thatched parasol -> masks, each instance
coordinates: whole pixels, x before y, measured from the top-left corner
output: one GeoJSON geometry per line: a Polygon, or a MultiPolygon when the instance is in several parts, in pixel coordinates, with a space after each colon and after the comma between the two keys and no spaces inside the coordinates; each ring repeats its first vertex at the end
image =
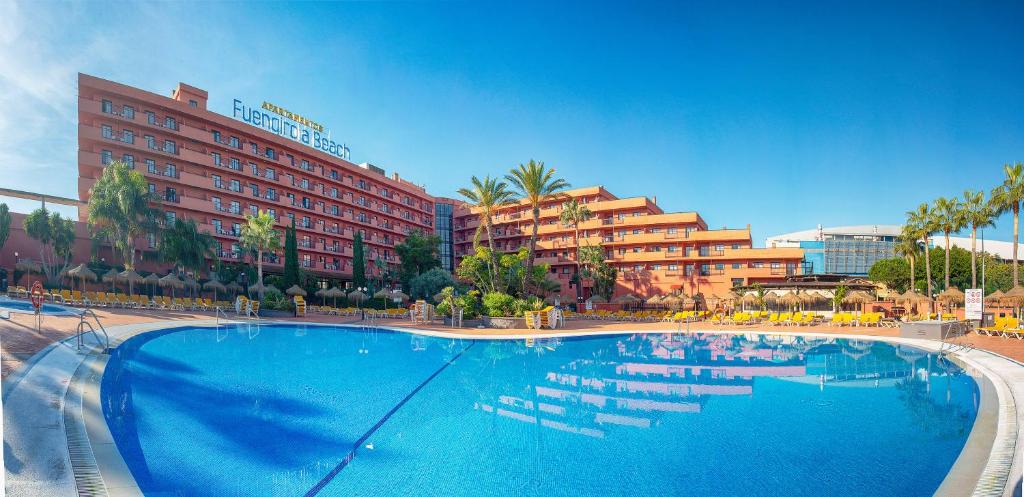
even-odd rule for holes
{"type": "Polygon", "coordinates": [[[607,303],[607,299],[599,295],[594,295],[587,299],[587,302],[594,303],[607,303]]]}
{"type": "Polygon", "coordinates": [[[39,273],[43,270],[41,264],[28,260],[16,262],[15,269],[17,270],[29,273],[39,273]]]}
{"type": "Polygon", "coordinates": [[[646,304],[655,306],[658,305],[662,305],[663,303],[663,299],[664,297],[660,295],[654,295],[646,300],[646,304]]]}
{"type": "Polygon", "coordinates": [[[184,282],[178,278],[175,274],[171,273],[159,278],[159,285],[162,287],[171,288],[171,295],[173,299],[174,293],[174,289],[176,288],[180,289],[185,287],[184,282]]]}
{"type": "Polygon", "coordinates": [[[270,287],[258,281],[248,287],[247,291],[250,295],[254,293],[261,296],[266,293],[269,288],[270,287]]]}
{"type": "Polygon", "coordinates": [[[796,292],[792,291],[782,296],[778,301],[789,308],[794,308],[800,304],[801,300],[799,296],[796,292]]]}
{"type": "Polygon", "coordinates": [[[914,304],[922,301],[929,300],[924,296],[911,290],[908,290],[902,294],[896,296],[895,300],[897,304],[904,303],[913,305],[914,304]]]}
{"type": "Polygon", "coordinates": [[[152,294],[157,285],[160,285],[160,275],[155,273],[151,273],[142,278],[142,283],[145,283],[146,285],[150,285],[150,293],[152,294]]]}
{"type": "Polygon", "coordinates": [[[392,294],[390,295],[392,299],[397,298],[402,301],[405,302],[409,300],[410,300],[410,296],[399,290],[396,290],[390,293],[392,294]]]}
{"type": "Polygon", "coordinates": [[[560,302],[560,296],[558,295],[550,295],[546,297],[543,300],[545,304],[554,305],[557,303],[555,302],[560,302]]]}
{"type": "MultiPolygon", "coordinates": [[[[874,297],[867,293],[862,291],[854,291],[847,294],[844,298],[843,303],[866,305],[867,304],[875,301],[874,297]]],[[[863,306],[862,309],[863,312],[863,306]]]]}
{"type": "Polygon", "coordinates": [[[227,292],[227,287],[216,279],[211,279],[203,284],[203,288],[206,290],[212,290],[214,293],[214,301],[217,301],[217,296],[218,292],[227,292]]]}
{"type": "Polygon", "coordinates": [[[230,281],[225,287],[228,291],[232,293],[237,295],[243,291],[243,287],[238,283],[234,281],[230,281]]]}
{"type": "Polygon", "coordinates": [[[332,287],[323,291],[322,297],[327,298],[334,298],[334,307],[337,307],[336,302],[337,298],[341,297],[341,298],[345,297],[345,293],[340,289],[336,287],[332,287]]]}
{"type": "Polygon", "coordinates": [[[382,289],[373,294],[373,298],[387,299],[390,295],[390,291],[385,289],[382,289]]]}
{"type": "Polygon", "coordinates": [[[631,305],[642,300],[636,297],[631,294],[626,294],[613,299],[613,303],[631,305]]]}
{"type": "Polygon", "coordinates": [[[118,279],[119,273],[116,269],[112,267],[107,272],[103,274],[101,278],[103,282],[107,282],[111,283],[111,292],[113,292],[115,288],[114,285],[118,279]]]}
{"type": "Polygon", "coordinates": [[[69,270],[65,273],[72,279],[72,285],[75,279],[81,280],[83,284],[85,280],[97,281],[98,277],[93,271],[89,269],[85,263],[83,263],[69,270]]]}
{"type": "Polygon", "coordinates": [[[304,297],[307,296],[307,292],[296,284],[294,284],[285,291],[286,294],[292,296],[300,295],[304,297]]]}
{"type": "Polygon", "coordinates": [[[133,295],[133,285],[136,283],[140,283],[144,281],[144,278],[132,269],[127,269],[118,275],[118,280],[122,282],[127,282],[129,286],[129,295],[133,295]]]}
{"type": "Polygon", "coordinates": [[[357,303],[361,303],[365,301],[369,298],[366,294],[358,290],[348,293],[348,299],[357,303]]]}
{"type": "Polygon", "coordinates": [[[965,294],[961,291],[955,287],[949,287],[938,295],[936,299],[944,303],[963,303],[965,299],[965,294]]]}
{"type": "Polygon", "coordinates": [[[661,298],[661,304],[670,308],[674,310],[682,307],[683,303],[683,299],[678,296],[674,295],[669,295],[661,298]]]}
{"type": "Polygon", "coordinates": [[[746,305],[755,305],[757,302],[757,296],[753,293],[745,293],[740,299],[741,304],[746,305]]]}
{"type": "Polygon", "coordinates": [[[1002,299],[1004,299],[1005,295],[1001,290],[998,289],[993,292],[984,298],[984,301],[987,303],[996,305],[1000,304],[1002,299]]]}

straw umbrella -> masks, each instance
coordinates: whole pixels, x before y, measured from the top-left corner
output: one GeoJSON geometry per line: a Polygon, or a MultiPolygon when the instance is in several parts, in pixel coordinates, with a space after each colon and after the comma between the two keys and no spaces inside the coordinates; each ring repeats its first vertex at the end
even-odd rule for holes
{"type": "Polygon", "coordinates": [[[256,293],[257,295],[261,293],[265,294],[267,290],[267,286],[262,282],[258,281],[248,287],[247,292],[251,295],[256,293]]]}
{"type": "Polygon", "coordinates": [[[682,307],[687,310],[695,310],[696,308],[697,300],[691,296],[687,296],[682,299],[682,307]]]}
{"type": "Polygon", "coordinates": [[[324,291],[323,297],[328,298],[334,298],[334,307],[337,307],[336,302],[337,298],[346,296],[345,295],[344,291],[336,287],[332,287],[324,291]]]}
{"type": "Polygon", "coordinates": [[[791,291],[783,295],[778,301],[788,308],[794,309],[801,304],[801,300],[795,291],[791,291]]]}
{"type": "Polygon", "coordinates": [[[98,277],[93,271],[89,269],[85,263],[83,263],[67,271],[67,275],[72,279],[72,287],[75,279],[81,279],[83,286],[86,279],[87,280],[96,281],[98,277]]]}
{"type": "Polygon", "coordinates": [[[1004,300],[1009,302],[1015,307],[1020,307],[1024,302],[1024,287],[1019,285],[1015,286],[1004,295],[1004,300]]]}
{"type": "Polygon", "coordinates": [[[806,291],[799,294],[798,297],[800,299],[800,303],[805,307],[811,305],[820,301],[824,299],[824,297],[821,293],[808,291],[806,291]]]}
{"type": "Polygon", "coordinates": [[[159,279],[159,283],[161,287],[167,287],[171,288],[171,297],[174,298],[174,289],[176,288],[181,289],[185,286],[183,281],[178,278],[174,273],[170,273],[159,279]]]}
{"type": "Polygon", "coordinates": [[[284,292],[288,295],[293,296],[300,295],[304,297],[307,296],[307,292],[296,284],[294,284],[284,292]]]}
{"type": "Polygon", "coordinates": [[[234,281],[230,281],[225,287],[227,290],[235,295],[243,291],[243,287],[238,283],[234,281]]]}
{"type": "Polygon", "coordinates": [[[663,303],[663,296],[659,295],[654,295],[646,300],[646,304],[648,305],[655,306],[661,306],[663,303]]]}
{"type": "Polygon", "coordinates": [[[863,306],[869,303],[875,301],[873,297],[865,292],[861,291],[853,291],[846,295],[843,300],[843,303],[854,304],[861,304],[861,312],[865,311],[864,310],[863,306]]]}
{"type": "Polygon", "coordinates": [[[144,283],[150,285],[151,295],[155,292],[155,286],[159,285],[160,279],[159,275],[154,272],[146,276],[143,280],[144,283]]]}
{"type": "Polygon", "coordinates": [[[319,297],[321,300],[321,304],[325,303],[324,293],[329,289],[326,288],[319,288],[315,293],[314,291],[314,296],[319,297]]]}
{"type": "Polygon", "coordinates": [[[132,269],[128,269],[118,274],[118,280],[122,282],[127,282],[129,286],[129,295],[133,295],[133,287],[135,283],[140,283],[145,279],[132,269]]]}
{"type": "Polygon", "coordinates": [[[996,290],[984,298],[985,302],[991,304],[995,305],[999,305],[1002,299],[1004,299],[1005,295],[1001,290],[997,289],[996,290]]]}
{"type": "Polygon", "coordinates": [[[965,294],[955,287],[951,286],[939,294],[936,298],[941,302],[947,305],[951,308],[955,307],[955,304],[965,302],[965,294]]]}
{"type": "Polygon", "coordinates": [[[607,299],[599,295],[594,295],[587,299],[587,302],[594,303],[607,303],[607,299]]]}
{"type": "Polygon", "coordinates": [[[674,295],[669,295],[661,298],[661,304],[673,310],[680,308],[683,304],[683,299],[678,296],[674,295]]]}
{"type": "Polygon", "coordinates": [[[757,296],[753,293],[745,293],[740,299],[741,304],[744,308],[748,305],[755,305],[757,302],[757,296]]]}
{"type": "Polygon", "coordinates": [[[369,298],[366,294],[358,290],[352,292],[347,295],[348,299],[357,303],[361,303],[365,301],[369,298]]]}
{"type": "Polygon", "coordinates": [[[399,290],[394,290],[396,291],[391,292],[391,298],[397,298],[403,302],[407,302],[411,297],[403,292],[399,290]]]}
{"type": "Polygon", "coordinates": [[[102,281],[106,283],[107,282],[111,283],[111,291],[112,293],[115,289],[114,285],[118,279],[119,273],[115,268],[110,268],[107,272],[102,275],[102,281]]]}
{"type": "Polygon", "coordinates": [[[212,279],[203,284],[203,288],[206,290],[212,290],[214,293],[214,301],[218,301],[218,291],[225,292],[227,291],[227,288],[220,282],[216,279],[212,279]]]}

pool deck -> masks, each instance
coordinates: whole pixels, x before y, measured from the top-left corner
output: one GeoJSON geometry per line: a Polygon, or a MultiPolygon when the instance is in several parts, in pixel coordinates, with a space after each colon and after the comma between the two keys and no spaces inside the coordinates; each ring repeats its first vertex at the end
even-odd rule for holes
{"type": "MultiPolygon", "coordinates": [[[[92,351],[78,351],[71,340],[78,318],[46,317],[37,332],[32,315],[12,314],[10,320],[0,320],[4,406],[4,449],[8,496],[77,496],[79,486],[97,486],[104,491],[93,495],[141,495],[111,440],[98,405],[98,381],[106,360],[92,351]],[[77,446],[76,428],[92,442],[85,454],[77,446]],[[76,460],[72,471],[72,452],[76,460]]],[[[959,340],[977,349],[954,351],[955,356],[993,380],[998,396],[998,412],[992,414],[991,435],[996,439],[990,450],[992,457],[980,480],[954,482],[939,492],[945,495],[970,495],[965,487],[979,481],[973,495],[1021,496],[1021,456],[1024,410],[1024,341],[999,337],[967,336],[959,340]]],[[[516,338],[535,336],[609,334],[633,332],[723,332],[785,334],[793,333],[886,340],[911,344],[932,351],[940,350],[941,342],[898,338],[898,329],[818,326],[812,327],[777,327],[714,325],[696,322],[687,328],[676,324],[647,322],[569,321],[566,327],[556,330],[450,328],[445,326],[413,324],[406,320],[376,320],[373,325],[422,334],[468,338],[516,338]]],[[[156,329],[186,325],[214,325],[213,313],[180,311],[138,311],[100,308],[97,313],[116,345],[128,337],[156,329]]],[[[347,317],[312,315],[305,318],[273,318],[273,321],[335,324],[368,323],[347,317]]]]}

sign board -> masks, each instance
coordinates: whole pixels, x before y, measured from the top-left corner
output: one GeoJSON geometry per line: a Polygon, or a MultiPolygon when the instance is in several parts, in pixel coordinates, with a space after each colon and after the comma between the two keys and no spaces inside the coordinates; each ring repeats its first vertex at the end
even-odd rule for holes
{"type": "Polygon", "coordinates": [[[585,308],[588,312],[589,311],[593,310],[593,302],[592,302],[588,300],[588,301],[585,302],[585,308]]]}
{"type": "Polygon", "coordinates": [[[981,320],[983,311],[983,293],[982,289],[967,289],[965,293],[965,318],[968,320],[981,320]]]}
{"type": "Polygon", "coordinates": [[[236,98],[233,102],[233,117],[253,126],[260,128],[275,134],[295,141],[342,159],[350,160],[350,150],[345,144],[335,142],[322,125],[305,117],[287,110],[268,102],[263,102],[262,106],[258,108],[246,105],[236,98]]]}

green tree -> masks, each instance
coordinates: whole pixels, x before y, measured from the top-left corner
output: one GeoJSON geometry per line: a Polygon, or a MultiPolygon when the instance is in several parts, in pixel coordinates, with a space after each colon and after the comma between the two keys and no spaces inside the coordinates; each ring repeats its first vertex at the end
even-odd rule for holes
{"type": "Polygon", "coordinates": [[[944,289],[948,289],[950,285],[950,270],[949,266],[950,262],[950,234],[965,228],[967,224],[965,212],[957,198],[950,198],[940,197],[935,201],[934,210],[935,227],[944,234],[945,242],[944,289]]]}
{"type": "Polygon", "coordinates": [[[935,216],[930,205],[926,203],[921,203],[916,210],[907,212],[907,228],[921,238],[924,244],[925,262],[925,274],[927,293],[927,297],[931,303],[933,296],[930,257],[930,238],[931,234],[937,231],[935,216]]]}
{"type": "Polygon", "coordinates": [[[434,268],[438,268],[442,265],[439,256],[440,237],[436,235],[425,235],[419,231],[414,231],[405,237],[404,241],[393,248],[400,259],[399,278],[403,288],[410,289],[412,280],[418,276],[434,268]]]}
{"type": "Polygon", "coordinates": [[[40,261],[45,279],[51,286],[58,283],[59,275],[68,267],[75,237],[73,220],[63,218],[56,212],[50,212],[43,206],[27,215],[24,221],[24,228],[28,236],[40,243],[40,261]]]}
{"type": "Polygon", "coordinates": [[[151,205],[159,200],[148,188],[148,183],[141,173],[134,170],[124,162],[114,161],[105,168],[102,175],[91,190],[88,206],[88,222],[94,233],[107,239],[121,254],[126,269],[135,269],[135,240],[139,237],[156,231],[160,211],[151,205]]]}
{"type": "Polygon", "coordinates": [[[991,194],[991,204],[994,210],[994,215],[998,216],[1007,212],[1012,212],[1013,218],[1013,256],[1012,260],[1013,276],[1013,286],[1019,286],[1018,255],[1019,231],[1019,221],[1020,205],[1024,198],[1024,163],[1018,162],[1014,165],[1004,164],[1004,171],[1005,177],[1003,183],[994,189],[991,194]]]}
{"type": "Polygon", "coordinates": [[[898,257],[878,260],[869,268],[868,277],[871,281],[883,284],[891,290],[900,293],[905,292],[908,287],[908,280],[913,284],[912,272],[907,259],[898,257]]]}
{"type": "Polygon", "coordinates": [[[0,249],[2,249],[8,239],[10,231],[11,217],[7,203],[0,203],[0,249]]]}
{"type": "Polygon", "coordinates": [[[574,231],[574,245],[576,249],[575,260],[575,272],[573,279],[575,282],[577,301],[578,302],[582,295],[582,287],[579,276],[581,267],[580,254],[579,225],[589,220],[593,215],[592,211],[584,204],[579,203],[577,199],[574,198],[562,204],[562,210],[559,217],[562,225],[568,227],[572,227],[574,231]]]}
{"type": "Polygon", "coordinates": [[[169,227],[161,232],[161,238],[158,248],[160,259],[173,264],[177,268],[194,271],[198,274],[205,265],[207,260],[218,260],[216,251],[220,244],[208,233],[199,231],[196,222],[192,219],[177,218],[169,227]]]}
{"type": "Polygon", "coordinates": [[[297,242],[297,237],[294,219],[292,219],[291,226],[286,228],[284,254],[283,280],[282,284],[285,289],[289,288],[293,285],[299,284],[300,280],[300,271],[298,259],[297,242]]]}
{"type": "Polygon", "coordinates": [[[604,258],[605,249],[601,244],[594,246],[584,246],[580,251],[583,266],[582,271],[583,276],[594,280],[594,293],[608,300],[612,298],[614,291],[617,274],[617,270],[606,262],[604,258]]]}
{"type": "Polygon", "coordinates": [[[915,266],[916,260],[921,251],[920,249],[918,236],[911,226],[905,225],[902,229],[901,233],[894,248],[896,253],[904,257],[909,264],[909,269],[908,273],[909,279],[909,287],[901,285],[904,290],[907,288],[915,289],[915,266]]]}
{"type": "Polygon", "coordinates": [[[257,264],[257,277],[260,284],[260,300],[263,300],[263,260],[262,256],[264,252],[275,251],[280,247],[280,235],[274,227],[275,220],[267,211],[260,211],[255,215],[246,215],[246,223],[241,227],[240,244],[245,248],[254,252],[257,264]]]}
{"type": "Polygon", "coordinates": [[[833,311],[838,312],[841,308],[843,301],[848,293],[848,287],[844,285],[840,285],[836,287],[833,293],[832,299],[833,311]]]}
{"type": "Polygon", "coordinates": [[[973,192],[968,190],[964,192],[964,199],[962,208],[965,224],[971,228],[971,288],[977,288],[977,233],[979,228],[994,226],[994,210],[990,201],[986,201],[984,191],[973,192]]]}
{"type": "MultiPolygon", "coordinates": [[[[555,177],[555,169],[546,167],[543,162],[537,162],[531,159],[526,165],[521,164],[516,168],[512,169],[505,179],[512,184],[530,207],[532,215],[531,235],[528,246],[528,255],[525,268],[525,275],[532,274],[535,259],[541,207],[543,203],[558,198],[563,195],[562,191],[570,186],[568,182],[562,178],[555,177]]],[[[524,278],[524,291],[530,293],[531,289],[524,278]]]]}
{"type": "Polygon", "coordinates": [[[440,268],[432,268],[418,275],[412,279],[408,287],[409,295],[414,299],[423,299],[429,301],[432,297],[440,292],[447,287],[456,287],[458,284],[449,272],[440,268]]]}
{"type": "Polygon", "coordinates": [[[478,213],[480,222],[475,232],[473,242],[474,250],[478,251],[482,228],[488,236],[489,256],[488,264],[492,275],[488,280],[490,287],[482,287],[487,291],[496,291],[499,285],[499,277],[497,253],[494,246],[493,227],[493,216],[499,208],[512,202],[513,194],[508,188],[508,183],[486,176],[482,181],[474,175],[471,179],[471,187],[458,189],[458,193],[467,200],[478,213]]]}
{"type": "Polygon", "coordinates": [[[365,277],[366,263],[362,235],[360,231],[356,231],[353,241],[353,283],[356,288],[366,287],[366,275],[365,277]]]}

